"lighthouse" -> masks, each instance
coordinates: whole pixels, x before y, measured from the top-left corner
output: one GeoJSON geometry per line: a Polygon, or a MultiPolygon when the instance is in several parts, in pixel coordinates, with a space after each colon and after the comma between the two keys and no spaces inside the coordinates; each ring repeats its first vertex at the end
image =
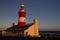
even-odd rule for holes
{"type": "Polygon", "coordinates": [[[19,16],[18,23],[18,28],[19,28],[23,27],[26,23],[26,13],[24,9],[24,5],[23,3],[20,7],[20,10],[18,16],[19,14],[18,18],[19,16]]]}
{"type": "Polygon", "coordinates": [[[38,19],[36,17],[33,21],[33,23],[27,23],[26,25],[26,13],[24,7],[23,3],[20,7],[20,9],[18,13],[18,22],[16,26],[15,23],[12,23],[12,26],[6,29],[2,30],[2,35],[5,36],[15,36],[26,37],[26,36],[31,37],[40,37],[38,27],[38,19]]]}

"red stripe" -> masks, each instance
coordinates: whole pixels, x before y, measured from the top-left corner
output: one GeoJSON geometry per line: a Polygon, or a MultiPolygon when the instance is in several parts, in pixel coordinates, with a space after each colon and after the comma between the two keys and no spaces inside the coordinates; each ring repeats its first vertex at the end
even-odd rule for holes
{"type": "Polygon", "coordinates": [[[26,23],[24,22],[18,22],[18,26],[19,28],[24,26],[26,23]]]}
{"type": "Polygon", "coordinates": [[[19,12],[19,17],[26,17],[26,12],[19,12]]]}

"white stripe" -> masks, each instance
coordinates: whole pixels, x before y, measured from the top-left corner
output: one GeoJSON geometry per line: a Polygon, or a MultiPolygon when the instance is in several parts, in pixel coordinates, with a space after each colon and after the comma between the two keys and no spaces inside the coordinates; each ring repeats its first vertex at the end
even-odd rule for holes
{"type": "Polygon", "coordinates": [[[25,19],[27,18],[23,17],[19,17],[19,22],[25,22],[25,19]]]}

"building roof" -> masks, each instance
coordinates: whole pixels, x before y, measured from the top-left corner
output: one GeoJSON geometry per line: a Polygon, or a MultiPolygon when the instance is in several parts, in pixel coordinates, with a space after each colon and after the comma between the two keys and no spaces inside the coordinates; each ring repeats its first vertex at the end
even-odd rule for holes
{"type": "Polygon", "coordinates": [[[24,26],[20,28],[18,28],[18,25],[15,25],[11,27],[6,29],[5,31],[10,31],[15,30],[19,31],[18,30],[20,31],[28,29],[28,28],[34,24],[35,23],[30,23],[28,24],[27,24],[24,26]]]}

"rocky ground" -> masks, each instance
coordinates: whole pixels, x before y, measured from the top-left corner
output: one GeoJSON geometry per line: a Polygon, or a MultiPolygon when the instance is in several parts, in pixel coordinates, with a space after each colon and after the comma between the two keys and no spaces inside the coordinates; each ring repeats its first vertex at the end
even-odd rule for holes
{"type": "Polygon", "coordinates": [[[60,40],[60,35],[49,35],[43,34],[45,35],[41,35],[41,37],[16,37],[4,36],[0,36],[0,40],[60,40]]]}

